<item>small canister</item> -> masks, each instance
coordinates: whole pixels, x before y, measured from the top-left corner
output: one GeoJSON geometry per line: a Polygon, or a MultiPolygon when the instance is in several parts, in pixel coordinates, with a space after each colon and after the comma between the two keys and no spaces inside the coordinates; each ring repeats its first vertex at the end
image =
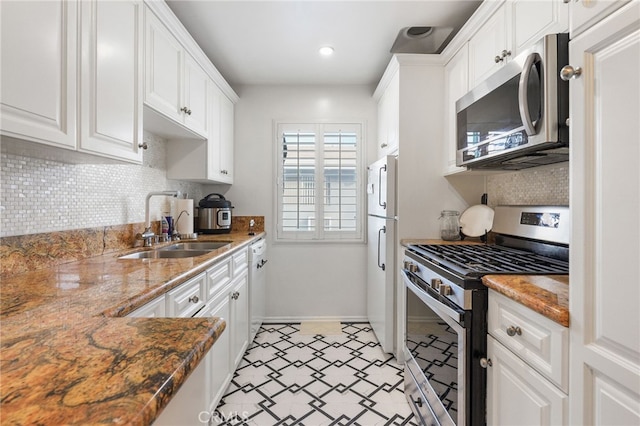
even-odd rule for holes
{"type": "Polygon", "coordinates": [[[442,240],[451,241],[455,241],[460,240],[460,228],[459,217],[460,213],[457,211],[449,210],[445,210],[441,212],[440,221],[440,234],[442,240]]]}

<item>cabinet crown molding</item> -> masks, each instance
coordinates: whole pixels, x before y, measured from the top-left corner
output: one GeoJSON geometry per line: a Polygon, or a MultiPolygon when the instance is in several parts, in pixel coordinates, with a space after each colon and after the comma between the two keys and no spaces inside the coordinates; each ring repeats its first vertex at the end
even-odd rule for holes
{"type": "Polygon", "coordinates": [[[445,63],[441,55],[439,54],[394,54],[383,74],[374,92],[373,96],[376,101],[378,101],[388,86],[391,80],[400,67],[411,66],[427,66],[429,65],[442,67],[445,63]]]}

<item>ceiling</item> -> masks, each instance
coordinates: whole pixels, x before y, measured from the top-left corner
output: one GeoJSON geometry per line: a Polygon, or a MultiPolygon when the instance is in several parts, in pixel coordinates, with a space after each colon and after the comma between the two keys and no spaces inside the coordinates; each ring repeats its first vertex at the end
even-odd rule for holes
{"type": "Polygon", "coordinates": [[[329,85],[356,84],[375,85],[382,75],[392,55],[390,51],[401,29],[414,26],[454,27],[453,36],[476,9],[481,1],[463,0],[368,1],[364,0],[322,1],[301,0],[269,1],[220,0],[211,1],[196,0],[167,0],[168,4],[218,70],[233,87],[252,84],[265,85],[329,85]],[[322,57],[317,50],[326,44],[336,49],[332,57],[322,57]]]}

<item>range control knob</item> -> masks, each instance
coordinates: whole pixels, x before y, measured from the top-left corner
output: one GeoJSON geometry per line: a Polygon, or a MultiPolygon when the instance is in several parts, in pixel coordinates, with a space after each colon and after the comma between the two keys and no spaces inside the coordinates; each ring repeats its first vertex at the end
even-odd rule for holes
{"type": "Polygon", "coordinates": [[[448,296],[452,294],[452,290],[450,285],[442,284],[441,284],[438,289],[440,295],[444,296],[448,296]]]}
{"type": "Polygon", "coordinates": [[[437,278],[432,278],[434,279],[431,279],[430,285],[433,290],[439,291],[440,286],[442,285],[442,281],[441,280],[437,278]]]}
{"type": "Polygon", "coordinates": [[[416,273],[418,271],[418,267],[415,263],[408,261],[404,261],[403,263],[404,269],[412,273],[416,273]]]}

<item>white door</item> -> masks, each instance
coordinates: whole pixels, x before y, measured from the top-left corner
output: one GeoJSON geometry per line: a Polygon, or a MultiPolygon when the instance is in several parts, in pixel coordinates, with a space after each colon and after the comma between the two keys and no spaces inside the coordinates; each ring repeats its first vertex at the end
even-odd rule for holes
{"type": "Polygon", "coordinates": [[[473,88],[502,66],[506,62],[510,59],[511,53],[511,46],[508,35],[507,27],[506,4],[498,9],[494,14],[478,31],[469,41],[469,87],[473,88]]]}
{"type": "Polygon", "coordinates": [[[0,34],[1,92],[0,127],[2,134],[43,143],[72,148],[76,148],[77,76],[77,1],[0,1],[0,34]]]}
{"type": "Polygon", "coordinates": [[[246,272],[234,280],[234,284],[231,290],[230,299],[230,320],[228,324],[230,329],[231,339],[231,369],[235,371],[243,356],[248,344],[249,332],[249,306],[248,275],[246,272]]]}
{"type": "Polygon", "coordinates": [[[631,2],[570,42],[570,65],[581,68],[581,75],[570,81],[571,151],[571,195],[572,229],[570,261],[570,302],[571,320],[570,375],[570,424],[609,425],[640,425],[640,308],[639,263],[640,253],[640,150],[640,2],[631,2]]]}
{"type": "Polygon", "coordinates": [[[146,29],[145,52],[145,103],[157,111],[180,123],[184,122],[184,114],[181,110],[183,97],[182,93],[183,49],[179,42],[150,10],[146,8],[145,21],[146,29]]]}
{"type": "Polygon", "coordinates": [[[368,216],[368,241],[367,294],[367,313],[369,321],[384,352],[392,353],[394,349],[395,311],[395,279],[395,266],[394,262],[395,256],[394,246],[395,236],[395,220],[381,218],[373,216],[368,216]]]}
{"type": "Polygon", "coordinates": [[[395,216],[395,201],[396,159],[392,156],[385,156],[368,167],[368,182],[367,186],[368,206],[368,214],[383,217],[387,217],[391,218],[395,216]]]}
{"type": "Polygon", "coordinates": [[[208,135],[208,104],[207,99],[209,79],[206,73],[202,69],[189,55],[185,53],[184,74],[185,74],[184,83],[185,100],[184,103],[187,109],[184,117],[186,126],[192,130],[204,136],[208,135]]]}
{"type": "Polygon", "coordinates": [[[487,425],[567,425],[568,397],[531,367],[492,337],[487,336],[487,358],[491,360],[491,365],[487,369],[487,425]]]}
{"type": "Polygon", "coordinates": [[[140,163],[142,159],[142,149],[137,145],[142,143],[142,107],[143,63],[142,59],[143,45],[142,41],[143,5],[141,1],[83,1],[80,5],[82,21],[81,44],[82,55],[81,68],[81,134],[79,150],[105,155],[140,163]]]}

